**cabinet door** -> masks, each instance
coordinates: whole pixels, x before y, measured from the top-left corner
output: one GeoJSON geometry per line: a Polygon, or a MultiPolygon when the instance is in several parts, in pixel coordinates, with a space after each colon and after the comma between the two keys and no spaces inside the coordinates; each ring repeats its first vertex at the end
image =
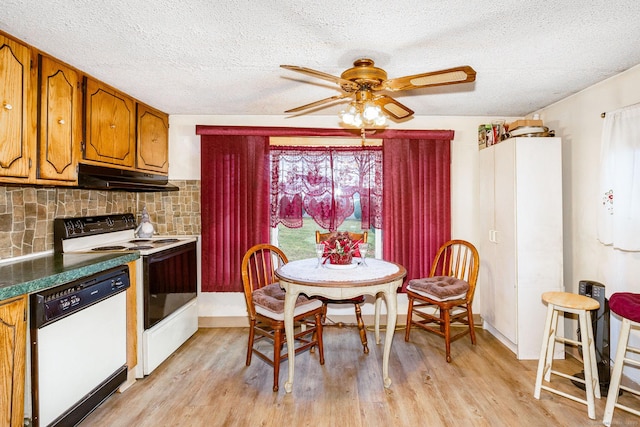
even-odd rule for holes
{"type": "Polygon", "coordinates": [[[168,115],[142,104],[137,104],[137,168],[167,174],[168,172],[168,115]]]}
{"type": "MultiPolygon", "coordinates": [[[[548,291],[563,291],[563,234],[562,211],[562,173],[561,142],[560,138],[518,138],[516,153],[518,174],[517,181],[517,209],[518,299],[519,315],[518,336],[518,359],[534,359],[539,357],[540,345],[544,336],[543,326],[546,315],[547,307],[541,300],[541,294],[548,291]]],[[[556,348],[556,357],[564,357],[562,348],[559,344],[556,348]]],[[[559,330],[563,327],[563,322],[559,322],[559,330]]]]}
{"type": "Polygon", "coordinates": [[[481,303],[483,320],[495,326],[496,308],[494,295],[495,291],[496,250],[493,238],[495,227],[495,211],[494,206],[495,202],[494,185],[494,150],[490,148],[479,151],[479,194],[480,200],[479,219],[481,234],[478,249],[480,256],[480,265],[478,283],[478,295],[481,303]]]}
{"type": "Polygon", "coordinates": [[[0,301],[0,364],[1,368],[0,373],[0,426],[23,426],[24,400],[25,365],[26,335],[26,296],[13,299],[0,301]]]}
{"type": "Polygon", "coordinates": [[[77,179],[77,173],[76,169],[78,148],[81,142],[81,94],[78,73],[74,70],[61,64],[50,58],[41,55],[39,63],[39,97],[40,101],[39,122],[40,129],[38,144],[38,178],[45,180],[68,181],[73,184],[77,179]]]}
{"type": "Polygon", "coordinates": [[[133,168],[135,160],[135,105],[131,98],[95,80],[86,78],[85,107],[85,141],[83,159],[91,161],[133,168]]]}
{"type": "Polygon", "coordinates": [[[518,167],[517,194],[522,195],[517,201],[518,223],[518,262],[519,287],[543,288],[556,290],[562,288],[563,254],[562,191],[562,171],[561,144],[559,138],[519,138],[517,148],[518,167]]]}
{"type": "Polygon", "coordinates": [[[32,100],[34,71],[32,75],[31,64],[31,52],[29,48],[10,39],[0,35],[0,177],[7,177],[20,178],[16,180],[0,179],[5,182],[24,182],[30,178],[30,157],[33,152],[35,133],[35,105],[32,100]]]}
{"type": "Polygon", "coordinates": [[[515,186],[516,180],[515,147],[513,139],[499,143],[493,147],[495,155],[495,228],[494,239],[496,249],[494,283],[496,311],[495,328],[514,343],[518,343],[517,328],[517,295],[516,260],[518,255],[516,251],[516,237],[515,186]]]}

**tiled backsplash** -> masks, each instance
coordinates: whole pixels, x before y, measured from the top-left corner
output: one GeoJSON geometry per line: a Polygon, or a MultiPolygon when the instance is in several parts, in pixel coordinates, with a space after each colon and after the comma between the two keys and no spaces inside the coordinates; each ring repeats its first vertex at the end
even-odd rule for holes
{"type": "Polygon", "coordinates": [[[140,213],[145,205],[146,206],[153,224],[157,233],[161,235],[199,235],[201,231],[200,185],[200,180],[190,180],[188,181],[171,181],[171,183],[179,187],[180,191],[161,193],[139,193],[138,207],[136,211],[138,222],[140,219],[140,213]]]}
{"type": "Polygon", "coordinates": [[[180,192],[140,193],[75,189],[60,187],[53,188],[0,186],[0,259],[19,256],[53,249],[53,218],[60,217],[91,216],[118,213],[134,213],[138,221],[143,207],[146,206],[153,224],[157,233],[163,235],[199,235],[201,231],[200,214],[200,181],[191,180],[187,181],[171,181],[171,184],[179,186],[180,192]]]}

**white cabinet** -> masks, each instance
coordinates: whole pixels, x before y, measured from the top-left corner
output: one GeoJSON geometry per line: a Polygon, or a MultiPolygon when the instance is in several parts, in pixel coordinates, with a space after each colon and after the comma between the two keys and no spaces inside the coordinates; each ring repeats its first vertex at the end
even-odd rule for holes
{"type": "MultiPolygon", "coordinates": [[[[482,317],[486,328],[517,355],[518,359],[535,359],[539,357],[547,307],[541,302],[541,294],[547,291],[563,291],[562,181],[561,138],[512,138],[480,151],[480,220],[482,233],[479,248],[481,262],[478,288],[482,296],[482,317]]],[[[558,344],[555,356],[560,357],[563,350],[558,344]]]]}

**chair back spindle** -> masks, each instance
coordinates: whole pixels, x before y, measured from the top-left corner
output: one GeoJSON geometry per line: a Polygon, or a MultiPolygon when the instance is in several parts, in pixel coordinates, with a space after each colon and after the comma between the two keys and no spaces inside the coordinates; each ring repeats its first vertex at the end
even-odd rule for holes
{"type": "Polygon", "coordinates": [[[468,302],[472,302],[475,291],[479,267],[476,263],[473,250],[465,241],[459,240],[453,240],[439,248],[435,258],[435,262],[432,265],[430,276],[444,276],[455,277],[469,283],[468,302]]]}
{"type": "Polygon", "coordinates": [[[283,251],[276,247],[269,244],[261,244],[253,247],[250,251],[246,253],[242,263],[242,275],[245,297],[250,317],[255,319],[255,308],[253,304],[252,297],[253,291],[278,281],[274,271],[289,261],[283,251]]]}

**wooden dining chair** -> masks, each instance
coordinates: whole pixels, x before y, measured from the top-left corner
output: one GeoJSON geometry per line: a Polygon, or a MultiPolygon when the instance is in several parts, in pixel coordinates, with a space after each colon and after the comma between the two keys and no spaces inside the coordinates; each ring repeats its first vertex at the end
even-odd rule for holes
{"type": "MultiPolygon", "coordinates": [[[[323,302],[323,317],[322,315],[323,322],[326,320],[327,304],[354,304],[356,319],[363,348],[365,354],[369,353],[368,345],[364,323],[362,317],[360,305],[366,300],[364,296],[343,300],[334,300],[322,297],[317,298],[323,302]]],[[[353,241],[361,240],[363,243],[367,243],[368,236],[368,232],[364,231],[363,233],[358,233],[348,232],[349,238],[353,241]]],[[[337,232],[333,232],[321,233],[320,231],[316,231],[316,243],[320,243],[328,240],[337,234],[337,232]]]]}
{"type": "Polygon", "coordinates": [[[283,352],[284,344],[295,346],[295,354],[318,347],[320,365],[324,365],[324,353],[322,337],[322,315],[323,303],[316,299],[311,299],[301,294],[297,299],[294,314],[294,344],[287,343],[284,327],[284,301],[285,291],[280,288],[275,271],[281,266],[287,263],[287,258],[283,251],[276,247],[268,244],[259,244],[250,248],[243,257],[241,269],[245,297],[250,323],[246,363],[249,367],[253,353],[274,368],[273,391],[278,391],[279,370],[281,362],[288,357],[287,350],[283,352]],[[260,340],[270,340],[273,344],[273,356],[271,357],[255,346],[260,340]]]}
{"type": "Polygon", "coordinates": [[[475,346],[476,340],[473,319],[472,305],[479,269],[479,255],[477,249],[469,242],[462,240],[450,240],[440,247],[433,262],[428,278],[410,280],[407,287],[408,307],[405,336],[405,341],[409,341],[411,326],[414,325],[445,338],[446,358],[447,362],[451,362],[450,343],[469,333],[472,342],[475,346]],[[461,331],[451,336],[451,325],[454,321],[467,326],[461,331]]]}

